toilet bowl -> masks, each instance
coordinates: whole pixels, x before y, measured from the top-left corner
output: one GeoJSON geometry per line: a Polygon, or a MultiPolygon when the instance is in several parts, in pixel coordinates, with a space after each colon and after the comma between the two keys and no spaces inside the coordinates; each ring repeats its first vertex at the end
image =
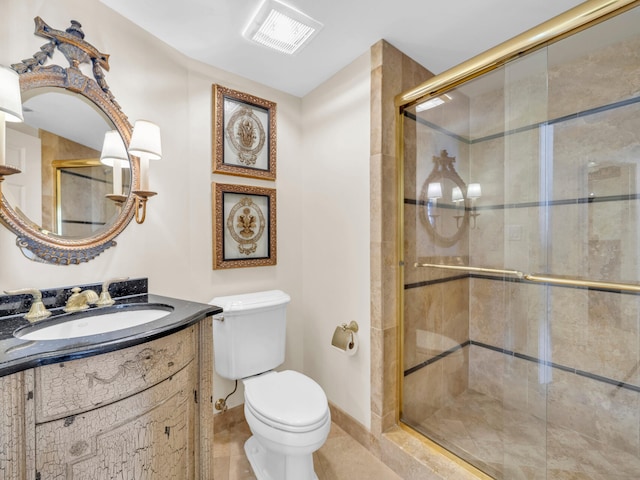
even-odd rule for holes
{"type": "Polygon", "coordinates": [[[245,444],[245,451],[257,480],[318,480],[313,468],[313,452],[319,449],[325,442],[331,426],[331,417],[326,396],[320,385],[310,378],[294,370],[273,371],[285,361],[286,307],[291,298],[280,290],[269,291],[213,298],[210,303],[222,307],[223,313],[214,317],[213,329],[214,351],[214,368],[221,377],[233,380],[242,380],[244,387],[244,414],[252,434],[245,444]]]}
{"type": "Polygon", "coordinates": [[[272,372],[242,380],[245,387],[245,403],[244,408],[245,418],[253,435],[245,444],[246,455],[258,480],[313,480],[318,479],[314,471],[312,454],[324,444],[330,430],[331,420],[327,399],[321,387],[311,379],[298,372],[289,370],[280,372],[272,372]]]}

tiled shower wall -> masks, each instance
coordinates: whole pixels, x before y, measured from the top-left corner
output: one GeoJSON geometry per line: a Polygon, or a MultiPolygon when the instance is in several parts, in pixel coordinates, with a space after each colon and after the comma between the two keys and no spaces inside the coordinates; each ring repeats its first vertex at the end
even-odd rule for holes
{"type": "Polygon", "coordinates": [[[413,372],[404,376],[402,417],[405,422],[418,424],[468,388],[469,370],[468,348],[463,347],[469,341],[469,280],[466,275],[425,268],[414,268],[414,263],[467,263],[469,255],[469,230],[452,246],[440,246],[431,240],[420,220],[419,209],[425,208],[420,199],[423,184],[434,167],[433,159],[444,151],[455,160],[452,168],[469,184],[470,144],[443,132],[468,128],[469,105],[463,101],[445,111],[437,109],[428,111],[427,121],[442,128],[437,130],[418,125],[410,117],[405,117],[404,172],[404,238],[405,264],[403,318],[403,370],[413,372]]]}
{"type": "MultiPolygon", "coordinates": [[[[454,275],[435,270],[412,268],[414,261],[464,261],[475,266],[512,269],[609,281],[638,282],[639,213],[637,161],[640,153],[640,103],[610,105],[640,92],[637,55],[640,39],[612,45],[589,55],[556,65],[556,50],[541,51],[526,59],[534,71],[523,80],[506,82],[510,87],[475,97],[458,116],[455,111],[449,119],[430,119],[439,126],[470,117],[467,143],[421,127],[405,151],[415,150],[416,157],[430,167],[429,159],[444,147],[457,159],[456,168],[465,181],[482,183],[478,224],[455,247],[437,248],[422,231],[416,210],[420,186],[430,171],[408,160],[405,170],[405,235],[404,370],[403,408],[403,418],[419,423],[467,389],[478,391],[536,416],[634,454],[640,453],[640,296],[633,294],[507,281],[480,275],[454,275]],[[612,108],[591,111],[605,104],[612,108]]],[[[525,65],[516,62],[504,76],[508,80],[518,77],[525,65]]],[[[406,118],[407,130],[416,129],[412,120],[406,118]]]]}

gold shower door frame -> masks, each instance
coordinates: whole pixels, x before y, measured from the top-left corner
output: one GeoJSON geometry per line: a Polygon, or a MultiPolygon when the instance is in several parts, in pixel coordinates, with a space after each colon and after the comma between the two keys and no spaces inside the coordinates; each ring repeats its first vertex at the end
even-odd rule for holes
{"type": "Polygon", "coordinates": [[[416,433],[412,428],[402,422],[400,417],[403,406],[404,314],[404,280],[405,276],[404,229],[404,121],[404,110],[433,98],[438,97],[467,82],[501,67],[510,61],[526,55],[634,8],[640,6],[640,0],[589,0],[574,8],[442,73],[415,87],[398,95],[395,99],[396,114],[396,167],[398,172],[397,199],[397,256],[400,268],[396,288],[398,328],[397,343],[398,360],[397,365],[397,384],[396,423],[408,433],[419,436],[421,441],[471,472],[479,478],[486,479],[492,478],[472,465],[448,451],[433,441],[416,433]]]}

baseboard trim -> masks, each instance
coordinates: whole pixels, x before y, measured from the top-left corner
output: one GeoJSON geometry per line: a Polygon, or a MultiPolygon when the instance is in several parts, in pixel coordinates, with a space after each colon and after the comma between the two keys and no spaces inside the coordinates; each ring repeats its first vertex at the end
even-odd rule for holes
{"type": "Polygon", "coordinates": [[[237,424],[245,421],[244,414],[244,404],[243,404],[230,408],[223,412],[217,413],[214,416],[214,435],[222,431],[230,429],[237,424]]]}
{"type": "Polygon", "coordinates": [[[338,426],[375,455],[379,456],[377,447],[378,443],[374,435],[363,425],[347,413],[329,401],[329,405],[331,413],[332,421],[338,426]]]}

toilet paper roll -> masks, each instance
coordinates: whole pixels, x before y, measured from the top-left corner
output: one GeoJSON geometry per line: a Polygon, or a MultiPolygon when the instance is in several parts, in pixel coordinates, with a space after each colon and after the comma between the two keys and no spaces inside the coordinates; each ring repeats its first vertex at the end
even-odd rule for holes
{"type": "Polygon", "coordinates": [[[349,356],[355,355],[358,348],[358,340],[355,330],[343,325],[336,327],[332,340],[332,346],[341,352],[349,356]]]}
{"type": "Polygon", "coordinates": [[[348,356],[352,356],[356,354],[357,350],[358,350],[359,342],[358,336],[354,333],[353,336],[353,341],[350,345],[347,350],[342,353],[344,353],[348,356]]]}

